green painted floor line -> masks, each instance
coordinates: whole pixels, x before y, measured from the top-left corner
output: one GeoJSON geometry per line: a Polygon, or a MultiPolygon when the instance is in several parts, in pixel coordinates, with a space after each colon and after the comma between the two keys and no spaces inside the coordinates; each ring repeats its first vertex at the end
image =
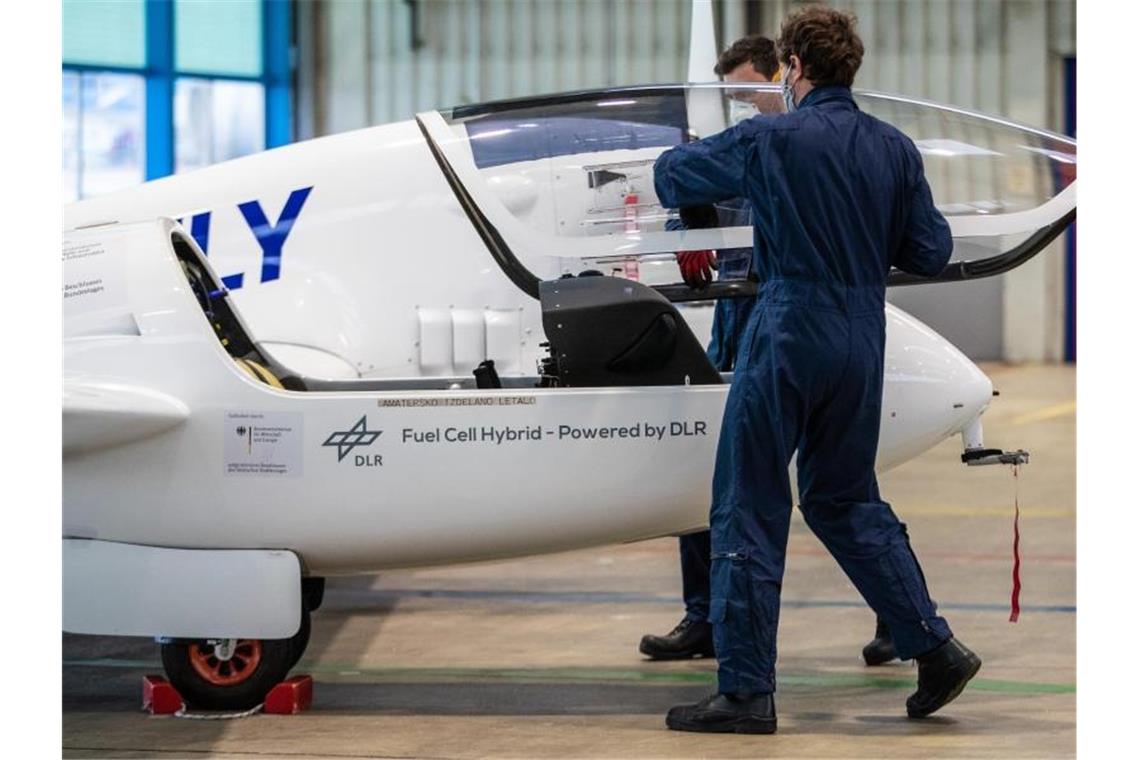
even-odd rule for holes
{"type": "MultiPolygon", "coordinates": [[[[715,673],[689,671],[574,668],[542,668],[520,669],[484,668],[366,668],[346,663],[327,663],[305,663],[297,670],[321,676],[330,676],[332,680],[366,680],[396,682],[481,681],[573,681],[626,682],[652,684],[714,684],[715,673]]],[[[872,688],[913,690],[917,673],[912,669],[906,677],[853,674],[781,674],[777,682],[783,686],[802,686],[832,688],[872,688]]],[[[1017,694],[1067,694],[1076,692],[1076,684],[977,679],[970,682],[970,690],[1017,694]]],[[[160,662],[149,660],[106,659],[65,660],[63,665],[130,669],[161,669],[160,662]]]]}

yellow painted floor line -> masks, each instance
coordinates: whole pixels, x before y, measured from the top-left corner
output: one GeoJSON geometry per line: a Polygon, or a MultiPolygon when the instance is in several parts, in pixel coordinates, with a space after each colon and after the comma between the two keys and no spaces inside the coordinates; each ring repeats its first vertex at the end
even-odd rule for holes
{"type": "MultiPolygon", "coordinates": [[[[1014,510],[1013,503],[1005,506],[979,507],[962,507],[946,506],[925,508],[920,506],[908,505],[897,510],[899,514],[905,517],[913,515],[930,516],[983,517],[1012,517],[1014,510]]],[[[1070,508],[1031,507],[1021,506],[1020,513],[1022,517],[1058,519],[1065,518],[1071,518],[1075,516],[1075,510],[1070,508]]]]}
{"type": "Polygon", "coordinates": [[[1047,420],[1069,415],[1076,413],[1076,399],[1049,406],[1043,408],[1014,418],[1011,422],[1011,426],[1019,426],[1047,420]]]}
{"type": "MultiPolygon", "coordinates": [[[[1000,505],[971,507],[967,506],[941,505],[926,507],[905,504],[893,508],[900,519],[913,516],[930,517],[1013,517],[1013,500],[1011,496],[1008,505],[1000,505]]],[[[1072,507],[1028,507],[1021,504],[1021,517],[1044,517],[1054,521],[1066,517],[1076,517],[1076,510],[1072,507]]]]}

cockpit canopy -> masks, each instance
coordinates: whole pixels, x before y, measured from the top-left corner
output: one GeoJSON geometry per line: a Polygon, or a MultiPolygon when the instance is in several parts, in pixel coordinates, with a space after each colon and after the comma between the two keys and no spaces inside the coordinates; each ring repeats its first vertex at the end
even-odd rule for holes
{"type": "MultiPolygon", "coordinates": [[[[610,274],[653,263],[671,263],[675,251],[752,246],[752,229],[746,225],[697,230],[673,230],[677,211],[661,207],[653,187],[653,162],[669,147],[713,134],[746,117],[783,111],[779,85],[722,83],[652,86],[562,94],[459,107],[420,115],[419,120],[483,215],[522,262],[541,273],[543,257],[558,257],[563,272],[594,268],[610,274]]],[[[936,203],[950,223],[955,239],[954,261],[977,261],[1001,255],[1028,242],[1075,209],[1076,143],[1065,137],[960,109],[882,93],[855,91],[859,108],[896,126],[914,140],[923,158],[936,203]]],[[[720,214],[722,225],[741,221],[738,215],[720,214]]],[[[667,268],[659,281],[675,280],[675,269],[667,268]]],[[[654,282],[651,265],[640,278],[654,282]]]]}

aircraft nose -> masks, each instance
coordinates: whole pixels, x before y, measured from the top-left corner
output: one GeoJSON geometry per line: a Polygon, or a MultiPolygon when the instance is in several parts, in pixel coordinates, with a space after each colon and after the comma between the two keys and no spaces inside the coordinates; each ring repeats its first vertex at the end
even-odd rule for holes
{"type": "Polygon", "coordinates": [[[977,365],[967,359],[972,370],[964,380],[962,384],[962,392],[964,408],[972,410],[975,416],[986,409],[994,396],[994,389],[992,381],[977,365]]]}

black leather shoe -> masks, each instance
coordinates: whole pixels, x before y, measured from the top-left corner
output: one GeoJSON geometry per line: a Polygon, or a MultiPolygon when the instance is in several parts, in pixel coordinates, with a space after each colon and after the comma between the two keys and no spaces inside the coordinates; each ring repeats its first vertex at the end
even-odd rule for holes
{"type": "Polygon", "coordinates": [[[669,710],[666,719],[666,727],[673,730],[718,733],[770,734],[776,732],[777,724],[773,694],[737,695],[715,694],[691,705],[678,705],[669,710]]]}
{"type": "Polygon", "coordinates": [[[695,657],[715,657],[711,624],[684,618],[674,629],[664,636],[646,635],[640,640],[639,651],[653,660],[666,660],[687,659],[695,657]]]}
{"type": "Polygon", "coordinates": [[[916,658],[918,665],[918,690],[907,699],[906,705],[908,716],[912,718],[921,718],[930,715],[957,697],[962,691],[967,683],[980,669],[982,662],[980,658],[955,639],[951,638],[934,650],[916,658]]]}
{"type": "Polygon", "coordinates": [[[867,666],[876,666],[884,664],[898,658],[889,629],[883,620],[877,618],[875,636],[862,650],[862,655],[867,666]]]}

